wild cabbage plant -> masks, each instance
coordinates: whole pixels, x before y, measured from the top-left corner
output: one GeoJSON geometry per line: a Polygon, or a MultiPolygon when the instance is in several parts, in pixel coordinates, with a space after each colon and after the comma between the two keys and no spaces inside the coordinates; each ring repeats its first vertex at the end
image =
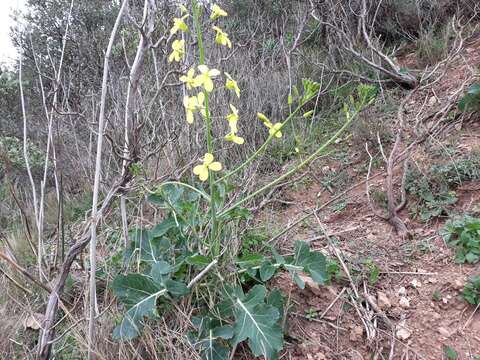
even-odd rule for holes
{"type": "Polygon", "coordinates": [[[191,320],[193,326],[187,340],[206,359],[229,359],[231,350],[242,342],[246,342],[254,355],[274,360],[283,347],[283,336],[286,313],[284,297],[277,289],[270,290],[264,285],[280,271],[286,271],[301,289],[305,284],[300,274],[308,274],[316,283],[324,284],[330,281],[327,261],[322,253],[311,250],[306,242],[296,242],[293,256],[281,256],[273,246],[264,254],[249,254],[238,258],[232,249],[232,239],[237,238],[238,224],[250,215],[243,206],[254,198],[297,172],[318,156],[344,132],[360,111],[374,101],[376,92],[373,86],[359,85],[356,93],[348,98],[340,115],[345,119],[342,127],[314,151],[276,179],[241,197],[235,196],[232,179],[268,150],[273,141],[281,141],[287,125],[294,119],[314,117],[316,110],[304,110],[319,94],[320,84],[308,79],[302,80],[302,89],[294,88],[288,102],[292,110],[284,120],[276,121],[259,112],[256,117],[265,126],[266,140],[244,161],[235,168],[226,169],[216,152],[214,140],[222,140],[241,147],[248,140],[242,137],[242,107],[234,101],[212,110],[210,99],[214,92],[223,89],[232,93],[232,98],[238,101],[242,93],[237,81],[228,73],[206,63],[204,36],[212,36],[216,45],[232,49],[234,45],[222,27],[222,19],[228,16],[226,11],[214,3],[208,21],[203,21],[203,7],[193,0],[190,9],[180,5],[180,17],[174,19],[171,30],[171,51],[168,57],[169,63],[182,62],[186,55],[185,39],[193,36],[198,52],[198,62],[178,78],[184,85],[185,94],[182,101],[185,111],[186,125],[202,120],[205,131],[205,153],[191,169],[197,180],[191,183],[176,181],[164,182],[155,189],[148,189],[150,202],[164,211],[165,217],[161,223],[151,228],[137,228],[130,231],[130,243],[125,253],[125,265],[134,264],[135,272],[117,276],[113,284],[114,293],[127,310],[112,335],[119,340],[130,340],[140,335],[146,320],[160,318],[159,303],[165,304],[187,296],[198,311],[191,320]],[[214,112],[222,115],[228,129],[228,133],[218,134],[213,133],[212,116],[214,112]]]}

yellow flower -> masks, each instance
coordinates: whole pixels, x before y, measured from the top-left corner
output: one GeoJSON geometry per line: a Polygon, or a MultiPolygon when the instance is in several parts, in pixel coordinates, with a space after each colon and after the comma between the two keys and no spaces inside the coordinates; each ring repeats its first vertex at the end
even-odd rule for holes
{"type": "Polygon", "coordinates": [[[219,27],[215,26],[211,27],[216,31],[216,35],[215,42],[218,44],[225,46],[229,47],[227,48],[232,48],[232,44],[229,38],[228,39],[228,34],[222,31],[219,27]]]}
{"type": "Polygon", "coordinates": [[[208,66],[204,65],[200,65],[199,64],[198,69],[201,73],[195,78],[194,85],[195,87],[203,85],[204,89],[208,92],[212,91],[214,86],[213,83],[212,78],[216,76],[220,75],[220,71],[216,69],[209,69],[208,66]]]}
{"type": "Polygon", "coordinates": [[[190,15],[186,14],[188,15],[185,15],[181,18],[175,18],[173,19],[174,23],[173,27],[170,30],[170,34],[172,35],[176,34],[179,30],[184,32],[188,32],[189,31],[188,27],[185,23],[184,20],[190,15]]]}
{"type": "Polygon", "coordinates": [[[278,138],[282,138],[282,134],[280,130],[281,129],[283,125],[282,123],[278,123],[272,124],[270,120],[263,114],[258,112],[257,116],[264,124],[269,130],[269,135],[273,136],[273,135],[278,138]]]}
{"type": "Polygon", "coordinates": [[[219,7],[218,5],[214,4],[212,7],[212,12],[211,17],[210,15],[211,20],[215,20],[220,17],[224,17],[228,16],[228,13],[219,7]]]}
{"type": "Polygon", "coordinates": [[[238,85],[237,81],[233,80],[233,79],[230,74],[225,72],[226,77],[227,77],[226,85],[226,89],[235,91],[237,97],[240,97],[240,89],[238,86],[238,85]]]}
{"type": "Polygon", "coordinates": [[[237,124],[239,117],[237,108],[231,104],[230,103],[230,107],[232,111],[233,112],[226,116],[227,121],[228,120],[230,127],[233,130],[231,131],[237,132],[237,124]]]}
{"type": "Polygon", "coordinates": [[[196,111],[200,111],[203,116],[205,116],[205,108],[204,104],[205,96],[203,92],[201,92],[196,96],[191,96],[193,97],[185,96],[183,102],[186,112],[186,119],[188,123],[192,124],[194,121],[194,114],[196,111]]]}
{"type": "Polygon", "coordinates": [[[244,139],[241,137],[237,136],[238,129],[237,124],[239,118],[238,111],[238,110],[234,105],[230,104],[230,107],[232,111],[233,112],[226,116],[227,121],[228,119],[230,129],[230,133],[225,136],[226,141],[231,141],[235,143],[240,145],[244,143],[244,139]]]}
{"type": "Polygon", "coordinates": [[[233,142],[240,145],[244,144],[244,140],[243,138],[236,135],[235,133],[231,132],[225,136],[225,140],[233,142]]]}
{"type": "Polygon", "coordinates": [[[187,72],[187,74],[180,77],[180,81],[186,83],[187,89],[191,90],[194,87],[196,87],[196,84],[194,76],[195,74],[195,70],[196,69],[192,68],[187,72]]]}
{"type": "Polygon", "coordinates": [[[208,178],[209,174],[209,170],[214,171],[219,171],[223,168],[220,162],[214,162],[214,157],[211,153],[206,153],[203,160],[203,164],[195,166],[193,170],[193,173],[199,177],[201,181],[206,181],[208,178]]]}
{"type": "Polygon", "coordinates": [[[184,49],[185,44],[184,40],[174,40],[172,44],[172,48],[173,50],[168,59],[168,62],[176,61],[180,61],[183,57],[185,53],[185,47],[184,49]]]}

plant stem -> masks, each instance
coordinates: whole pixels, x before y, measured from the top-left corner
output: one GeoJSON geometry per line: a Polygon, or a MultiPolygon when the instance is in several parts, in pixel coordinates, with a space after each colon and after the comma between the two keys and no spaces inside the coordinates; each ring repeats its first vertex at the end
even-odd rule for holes
{"type": "MultiPolygon", "coordinates": [[[[217,183],[226,179],[232,176],[240,171],[248,165],[257,157],[264,152],[267,147],[270,143],[276,136],[272,133],[267,139],[248,159],[235,169],[231,171],[214,182],[217,183]]],[[[301,109],[305,103],[300,105],[292,112],[290,114],[287,118],[283,123],[283,127],[289,123],[298,113],[301,109]]]]}
{"type": "Polygon", "coordinates": [[[348,127],[354,118],[357,116],[358,112],[357,111],[350,115],[347,119],[343,126],[327,141],[323,144],[313,153],[302,162],[292,169],[281,176],[252,193],[237,202],[230,207],[218,214],[219,217],[223,216],[230,211],[247,202],[259,194],[268,189],[276,185],[295,173],[313,160],[324,150],[338,138],[348,127]]]}
{"type": "MultiPolygon", "coordinates": [[[[213,247],[213,255],[215,256],[220,253],[220,243],[217,239],[217,228],[215,198],[214,194],[215,188],[215,182],[214,173],[209,170],[210,205],[210,209],[212,224],[212,230],[210,234],[211,240],[211,244],[213,247]]],[[[192,5],[194,26],[196,31],[197,41],[199,49],[199,65],[205,65],[205,49],[203,43],[202,31],[200,21],[201,10],[196,0],[192,0],[192,5]]],[[[208,153],[213,154],[214,148],[212,130],[212,121],[209,106],[209,94],[205,89],[203,92],[205,96],[205,121],[207,148],[208,153]]]]}

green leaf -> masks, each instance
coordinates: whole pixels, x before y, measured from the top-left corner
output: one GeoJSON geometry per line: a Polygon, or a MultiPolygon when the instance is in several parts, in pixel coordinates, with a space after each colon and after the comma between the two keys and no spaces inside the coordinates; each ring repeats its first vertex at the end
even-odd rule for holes
{"type": "Polygon", "coordinates": [[[284,257],[280,255],[279,254],[276,249],[272,246],[271,249],[271,251],[276,263],[279,264],[285,264],[285,262],[286,262],[284,257]]]}
{"type": "Polygon", "coordinates": [[[154,278],[153,274],[166,275],[171,273],[172,269],[171,265],[167,262],[163,261],[161,261],[154,263],[152,266],[152,275],[154,278]]]}
{"type": "Polygon", "coordinates": [[[241,268],[249,268],[257,266],[260,266],[264,260],[264,256],[257,254],[249,254],[251,255],[246,255],[237,260],[237,265],[241,268]]]}
{"type": "Polygon", "coordinates": [[[275,273],[276,269],[272,264],[268,262],[264,262],[260,268],[260,277],[263,282],[265,282],[272,278],[272,277],[275,273]]]}
{"type": "Polygon", "coordinates": [[[470,252],[466,254],[465,259],[468,263],[473,264],[479,261],[480,257],[477,255],[471,252],[470,252]]]}
{"type": "Polygon", "coordinates": [[[326,261],[325,257],[322,253],[315,251],[310,251],[309,245],[305,242],[301,241],[297,241],[295,244],[294,265],[299,265],[304,267],[304,271],[310,274],[313,280],[318,283],[324,285],[328,279],[328,276],[326,266],[326,261]]]}
{"type": "Polygon", "coordinates": [[[144,325],[144,317],[151,318],[156,316],[156,302],[158,297],[165,294],[166,290],[162,288],[149,277],[141,274],[129,274],[128,276],[120,275],[116,277],[112,285],[115,294],[128,310],[124,316],[120,324],[114,329],[113,338],[119,340],[129,340],[138,336],[142,330],[144,325]]]}
{"type": "Polygon", "coordinates": [[[181,297],[187,295],[190,291],[188,287],[182,282],[177,281],[169,279],[165,282],[165,286],[169,293],[176,297],[181,297]]]}
{"type": "Polygon", "coordinates": [[[174,217],[168,217],[159,224],[157,225],[151,230],[150,235],[152,238],[164,236],[170,229],[177,227],[177,223],[174,217]]]}
{"type": "Polygon", "coordinates": [[[283,348],[283,336],[282,331],[277,322],[280,317],[279,311],[273,306],[264,303],[266,292],[265,286],[255,285],[243,299],[239,298],[235,300],[234,307],[235,323],[234,328],[235,336],[233,340],[234,345],[248,339],[248,344],[252,352],[256,356],[263,356],[268,360],[277,358],[277,352],[283,348]]]}
{"type": "Polygon", "coordinates": [[[445,356],[450,360],[456,360],[458,359],[458,355],[456,351],[452,348],[448,346],[446,346],[445,349],[445,356]]]}
{"type": "Polygon", "coordinates": [[[267,298],[267,304],[274,306],[279,312],[280,316],[279,317],[279,321],[280,323],[284,315],[285,300],[280,290],[276,289],[273,289],[269,294],[267,298]]]}
{"type": "Polygon", "coordinates": [[[227,325],[221,326],[218,321],[207,317],[201,318],[197,317],[192,318],[192,322],[198,331],[194,339],[190,341],[195,348],[198,349],[201,355],[202,359],[209,360],[228,360],[229,358],[230,349],[226,346],[224,341],[232,338],[234,334],[232,327],[227,325]]]}
{"type": "Polygon", "coordinates": [[[207,266],[213,260],[211,259],[213,258],[200,255],[194,255],[187,258],[186,261],[188,264],[198,266],[202,266],[200,267],[207,266]]]}
{"type": "Polygon", "coordinates": [[[299,276],[297,272],[295,272],[293,276],[293,280],[301,290],[305,289],[305,282],[299,276]]]}

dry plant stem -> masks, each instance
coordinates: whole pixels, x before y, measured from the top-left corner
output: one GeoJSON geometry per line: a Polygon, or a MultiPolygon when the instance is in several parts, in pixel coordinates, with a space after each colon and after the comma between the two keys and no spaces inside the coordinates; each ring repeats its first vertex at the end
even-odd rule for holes
{"type": "Polygon", "coordinates": [[[317,318],[322,319],[334,305],[341,297],[344,293],[346,290],[345,286],[341,291],[336,297],[330,304],[323,312],[323,313],[317,318]]]}
{"type": "Polygon", "coordinates": [[[72,246],[67,254],[54,287],[50,295],[40,336],[38,348],[37,359],[42,360],[46,360],[50,358],[52,344],[50,342],[54,337],[54,324],[59,298],[63,292],[66,280],[75,257],[91,242],[90,255],[91,267],[90,272],[90,302],[89,347],[89,359],[93,356],[92,347],[93,343],[96,293],[95,275],[96,229],[98,218],[110,205],[114,196],[129,180],[128,176],[122,178],[120,182],[110,190],[98,212],[98,201],[100,180],[102,147],[105,118],[105,109],[107,86],[109,62],[111,51],[120,22],[127,5],[127,0],[123,0],[118,15],[111,33],[109,42],[104,61],[101,101],[99,120],[95,175],[91,219],[82,232],[79,242],[72,246]]]}
{"type": "Polygon", "coordinates": [[[38,352],[37,357],[38,360],[48,360],[50,357],[51,348],[55,333],[55,321],[59,300],[63,293],[66,281],[72,265],[77,255],[81,253],[87,246],[91,239],[91,222],[98,223],[98,221],[109,209],[115,197],[125,186],[131,180],[127,173],[127,176],[119,180],[110,190],[105,197],[97,213],[97,219],[90,219],[79,233],[79,240],[70,248],[65,257],[65,260],[62,265],[54,286],[48,300],[45,316],[40,335],[38,352]]]}
{"type": "Polygon", "coordinates": [[[24,276],[37,285],[46,291],[46,292],[51,293],[52,289],[47,285],[42,283],[41,281],[37,279],[28,271],[22,267],[8,256],[1,251],[0,252],[0,258],[4,259],[7,262],[14,268],[24,276]]]}
{"type": "MultiPolygon", "coordinates": [[[[38,224],[39,215],[37,195],[36,187],[33,178],[30,165],[28,153],[28,145],[27,138],[28,140],[27,127],[27,118],[26,114],[24,94],[23,90],[22,69],[22,57],[20,54],[19,65],[19,79],[20,97],[22,110],[23,120],[23,154],[26,167],[30,183],[32,193],[34,213],[35,217],[36,224],[38,224]]],[[[43,273],[42,272],[42,262],[41,249],[37,247],[37,263],[39,274],[43,273]]]]}
{"type": "Polygon", "coordinates": [[[89,293],[89,308],[88,345],[88,359],[93,359],[94,350],[93,350],[95,330],[95,320],[97,303],[96,302],[96,252],[97,236],[96,232],[97,222],[98,201],[100,184],[100,180],[102,168],[102,156],[103,134],[105,126],[105,111],[109,65],[110,57],[116,34],[118,29],[124,12],[127,6],[127,0],[124,0],[119,11],[117,18],[111,33],[104,60],[102,87],[101,93],[100,110],[98,125],[97,147],[96,154],[95,170],[93,190],[90,231],[90,270],[89,293]]]}
{"type": "MultiPolygon", "coordinates": [[[[403,221],[399,217],[397,213],[406,203],[404,189],[401,190],[402,196],[401,204],[397,206],[393,186],[394,168],[399,158],[399,153],[405,126],[404,113],[405,106],[416,92],[417,91],[411,91],[401,103],[398,110],[397,115],[398,123],[396,127],[397,131],[396,140],[388,158],[387,165],[386,192],[387,198],[388,218],[389,222],[394,228],[397,233],[402,236],[408,236],[408,231],[403,221]]],[[[402,179],[402,186],[405,186],[404,175],[403,174],[402,179]]]]}
{"type": "MultiPolygon", "coordinates": [[[[124,145],[122,167],[122,177],[128,170],[128,160],[132,155],[129,146],[131,145],[135,146],[137,144],[130,144],[131,131],[133,127],[131,123],[134,112],[134,105],[139,83],[142,73],[144,60],[147,55],[151,45],[151,37],[154,27],[154,21],[155,7],[150,10],[149,1],[145,0],[143,13],[142,24],[146,24],[139,32],[139,42],[137,46],[136,56],[131,67],[125,105],[124,126],[124,145]]],[[[120,208],[122,223],[122,229],[125,246],[128,244],[128,226],[125,194],[120,195],[120,208]]],[[[133,155],[135,156],[135,149],[133,149],[133,155]]]]}
{"type": "MultiPolygon", "coordinates": [[[[338,41],[338,46],[357,60],[363,63],[377,71],[387,76],[390,80],[395,82],[404,87],[412,89],[417,87],[419,82],[413,75],[407,73],[403,73],[398,65],[388,56],[381,51],[378,47],[374,45],[368,32],[366,26],[367,6],[365,0],[362,0],[362,9],[360,14],[354,14],[358,19],[358,34],[351,34],[344,24],[350,23],[346,10],[342,9],[339,19],[333,10],[328,22],[323,20],[315,13],[315,6],[313,0],[310,0],[311,9],[310,13],[313,18],[321,24],[333,30],[333,35],[338,41]],[[356,44],[360,35],[372,53],[369,58],[361,52],[356,44]]],[[[370,79],[360,74],[356,74],[343,69],[336,72],[347,73],[368,82],[380,82],[376,79],[370,79]]],[[[334,9],[342,6],[337,2],[328,4],[334,9]]],[[[353,12],[352,7],[349,11],[353,12]]]]}
{"type": "Polygon", "coordinates": [[[41,73],[38,64],[34,49],[32,43],[32,49],[35,63],[39,76],[40,86],[42,95],[43,105],[48,124],[47,129],[47,141],[44,165],[43,179],[40,184],[40,193],[37,223],[38,249],[37,253],[39,265],[39,274],[40,278],[44,277],[46,280],[46,276],[43,272],[40,266],[43,260],[43,238],[45,202],[45,189],[47,181],[50,153],[50,148],[52,148],[52,157],[54,168],[55,185],[57,196],[57,204],[59,204],[59,190],[57,174],[57,164],[53,141],[53,119],[58,100],[58,96],[61,77],[66,46],[74,0],[71,0],[65,31],[62,38],[62,46],[59,65],[57,71],[52,63],[53,70],[56,76],[55,79],[55,88],[52,105],[49,111],[47,105],[41,73]]]}
{"type": "Polygon", "coordinates": [[[32,292],[26,288],[10,275],[2,268],[0,266],[0,272],[16,287],[30,296],[32,295],[32,292]]]}

